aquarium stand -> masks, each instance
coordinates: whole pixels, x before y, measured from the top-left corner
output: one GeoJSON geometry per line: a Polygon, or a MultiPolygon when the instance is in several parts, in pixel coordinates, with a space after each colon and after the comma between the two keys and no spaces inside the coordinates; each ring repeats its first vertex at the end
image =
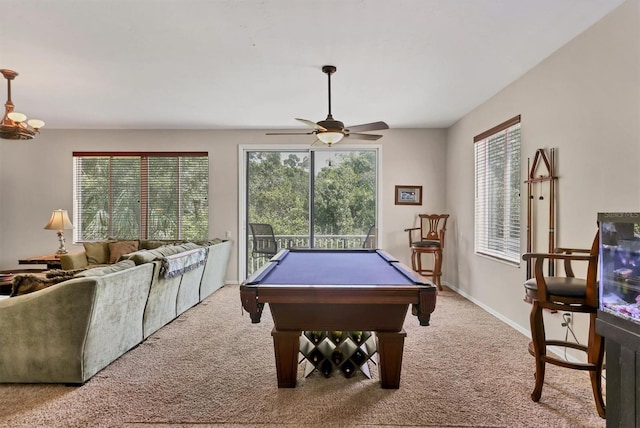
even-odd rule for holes
{"type": "Polygon", "coordinates": [[[640,325],[599,310],[596,322],[596,331],[605,338],[606,360],[606,411],[607,427],[640,427],[640,325]]]}

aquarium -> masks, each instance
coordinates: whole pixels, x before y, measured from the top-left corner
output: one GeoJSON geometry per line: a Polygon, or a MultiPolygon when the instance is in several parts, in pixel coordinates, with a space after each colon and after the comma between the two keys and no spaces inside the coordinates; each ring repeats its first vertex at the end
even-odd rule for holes
{"type": "Polygon", "coordinates": [[[600,267],[599,271],[600,285],[600,310],[604,312],[640,325],[640,213],[598,213],[600,233],[600,267]]]}

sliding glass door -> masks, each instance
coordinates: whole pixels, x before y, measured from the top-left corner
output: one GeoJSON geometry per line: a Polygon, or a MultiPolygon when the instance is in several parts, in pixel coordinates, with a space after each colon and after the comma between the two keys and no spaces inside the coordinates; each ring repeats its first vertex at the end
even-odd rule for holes
{"type": "MultiPolygon", "coordinates": [[[[377,211],[377,149],[351,150],[307,150],[245,150],[246,190],[246,271],[247,277],[269,259],[276,250],[294,247],[338,248],[363,247],[369,231],[375,231],[377,211]]],[[[370,242],[376,237],[371,237],[366,241],[370,242]]]]}

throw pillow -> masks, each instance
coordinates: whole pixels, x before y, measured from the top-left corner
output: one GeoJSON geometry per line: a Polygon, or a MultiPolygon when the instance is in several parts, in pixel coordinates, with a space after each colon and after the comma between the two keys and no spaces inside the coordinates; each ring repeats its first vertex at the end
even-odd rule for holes
{"type": "Polygon", "coordinates": [[[140,243],[139,248],[142,249],[154,249],[167,244],[170,242],[158,240],[141,240],[140,243]]]}
{"type": "Polygon", "coordinates": [[[84,242],[83,244],[87,258],[88,264],[105,264],[109,263],[109,242],[105,241],[98,241],[96,242],[84,242]]]}
{"type": "Polygon", "coordinates": [[[122,255],[128,254],[134,252],[138,250],[138,241],[117,241],[115,242],[110,242],[108,247],[109,249],[109,263],[111,264],[115,263],[119,260],[122,255]]]}
{"type": "Polygon", "coordinates": [[[136,265],[140,265],[146,263],[152,262],[156,259],[156,255],[148,250],[140,250],[129,255],[129,260],[133,261],[136,265]]]}

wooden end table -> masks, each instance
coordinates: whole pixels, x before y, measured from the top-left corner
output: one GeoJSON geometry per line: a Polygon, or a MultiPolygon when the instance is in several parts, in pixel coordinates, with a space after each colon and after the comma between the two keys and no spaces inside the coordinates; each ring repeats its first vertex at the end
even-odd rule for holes
{"type": "Polygon", "coordinates": [[[49,255],[39,256],[23,259],[18,260],[18,264],[25,265],[46,265],[47,269],[61,269],[60,255],[56,254],[51,254],[49,255]]]}

